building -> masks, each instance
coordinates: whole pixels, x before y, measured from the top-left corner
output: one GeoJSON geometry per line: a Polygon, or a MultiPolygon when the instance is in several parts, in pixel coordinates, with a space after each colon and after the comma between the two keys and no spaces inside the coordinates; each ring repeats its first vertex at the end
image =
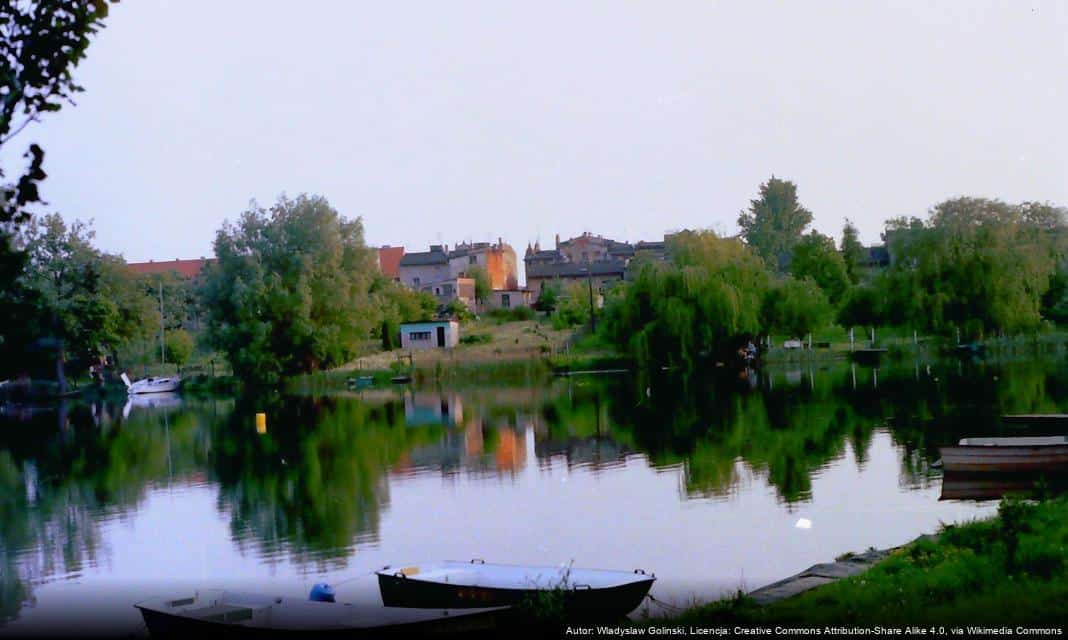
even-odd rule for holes
{"type": "MultiPolygon", "coordinates": [[[[398,277],[400,282],[409,288],[430,293],[443,305],[458,298],[470,309],[475,310],[474,280],[470,277],[472,267],[478,266],[487,274],[491,289],[495,291],[519,292],[516,256],[512,248],[499,239],[497,243],[460,243],[450,251],[448,245],[431,245],[428,252],[405,253],[398,261],[398,277]]],[[[493,300],[500,300],[501,296],[493,296],[493,300]]]]}
{"type": "Polygon", "coordinates": [[[377,249],[377,256],[379,268],[382,274],[399,283],[400,279],[400,262],[405,253],[404,247],[393,247],[385,245],[377,249]]]}
{"type": "Polygon", "coordinates": [[[488,302],[489,307],[493,309],[511,309],[521,307],[530,307],[533,301],[530,289],[516,289],[508,289],[494,290],[488,302]]]}
{"type": "Polygon", "coordinates": [[[528,245],[524,258],[527,288],[535,298],[546,286],[555,283],[561,286],[570,281],[591,281],[595,289],[602,294],[616,282],[624,279],[628,265],[633,258],[646,255],[661,260],[666,259],[666,246],[664,241],[629,243],[618,241],[588,233],[562,242],[557,234],[554,250],[542,250],[539,244],[528,245]]]}
{"type": "Polygon", "coordinates": [[[450,279],[450,262],[447,253],[447,245],[431,245],[429,251],[405,253],[398,262],[398,276],[402,284],[414,290],[425,290],[424,287],[445,281],[450,279]]]}
{"type": "Polygon", "coordinates": [[[141,275],[173,273],[181,277],[197,282],[200,277],[205,266],[216,261],[214,258],[208,259],[202,257],[198,259],[176,259],[172,261],[165,261],[131,262],[126,265],[133,272],[141,275]]]}
{"type": "Polygon", "coordinates": [[[621,260],[603,260],[598,262],[584,263],[560,262],[527,264],[527,288],[532,296],[537,296],[547,286],[559,286],[576,281],[585,283],[589,280],[596,291],[602,294],[617,282],[624,279],[627,264],[621,260]]]}
{"type": "Polygon", "coordinates": [[[414,350],[440,348],[453,348],[459,344],[459,326],[458,322],[450,320],[440,321],[414,322],[402,323],[400,329],[400,344],[402,349],[414,350]]]}

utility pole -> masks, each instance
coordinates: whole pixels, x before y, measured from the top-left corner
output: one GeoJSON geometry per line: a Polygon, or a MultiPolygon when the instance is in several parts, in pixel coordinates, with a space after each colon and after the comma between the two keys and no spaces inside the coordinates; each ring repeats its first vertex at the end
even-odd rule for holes
{"type": "Polygon", "coordinates": [[[592,266],[588,258],[586,266],[588,286],[590,310],[591,331],[595,333],[596,331],[596,321],[592,288],[592,266]]]}

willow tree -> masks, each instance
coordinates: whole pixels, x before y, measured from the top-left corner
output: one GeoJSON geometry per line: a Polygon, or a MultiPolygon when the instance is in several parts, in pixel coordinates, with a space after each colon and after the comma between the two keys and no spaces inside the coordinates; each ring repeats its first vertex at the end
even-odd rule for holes
{"type": "Polygon", "coordinates": [[[671,263],[645,263],[627,284],[623,285],[604,312],[604,327],[609,337],[628,351],[642,367],[676,366],[690,370],[701,356],[719,357],[728,354],[742,337],[759,333],[761,303],[769,280],[763,261],[739,240],[718,238],[712,231],[681,233],[669,239],[668,246],[671,263]]]}
{"type": "Polygon", "coordinates": [[[226,353],[236,375],[252,382],[275,383],[285,376],[333,366],[349,361],[380,319],[369,294],[377,272],[373,253],[365,246],[361,219],[346,220],[322,196],[302,195],[292,199],[283,196],[268,211],[254,204],[234,223],[227,221],[217,233],[214,246],[217,263],[206,267],[203,295],[208,314],[207,331],[214,345],[226,353]]]}
{"type": "Polygon", "coordinates": [[[992,331],[1016,332],[1035,329],[1042,321],[1043,298],[1051,286],[1061,250],[1056,239],[1063,230],[1063,211],[1050,205],[1033,203],[1013,204],[981,198],[958,198],[940,203],[933,208],[927,221],[916,219],[896,219],[888,222],[886,238],[894,263],[879,282],[890,322],[947,334],[958,327],[971,337],[980,337],[992,331]]]}

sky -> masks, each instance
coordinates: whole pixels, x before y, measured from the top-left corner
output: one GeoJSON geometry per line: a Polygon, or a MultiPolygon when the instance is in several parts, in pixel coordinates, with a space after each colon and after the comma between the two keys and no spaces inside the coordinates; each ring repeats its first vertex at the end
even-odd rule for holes
{"type": "Polygon", "coordinates": [[[863,242],[877,243],[886,218],[923,215],[940,200],[962,195],[1068,203],[1068,2],[760,2],[670,1],[407,2],[135,0],[117,4],[74,75],[86,89],[75,105],[45,116],[4,147],[3,166],[11,168],[31,141],[46,149],[44,199],[67,219],[93,219],[98,247],[133,261],[211,256],[214,235],[225,219],[235,219],[254,199],[267,206],[282,194],[321,193],[347,218],[362,217],[367,243],[423,250],[431,243],[505,239],[521,255],[528,243],[590,232],[628,241],[653,240],[682,227],[737,233],[737,217],[771,175],[795,181],[800,200],[814,215],[813,228],[839,238],[845,217],[857,223],[863,242]]]}

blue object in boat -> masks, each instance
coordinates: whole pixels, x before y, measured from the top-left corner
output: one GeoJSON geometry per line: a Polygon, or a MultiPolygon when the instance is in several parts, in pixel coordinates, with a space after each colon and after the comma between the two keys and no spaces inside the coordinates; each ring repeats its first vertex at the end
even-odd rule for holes
{"type": "Polygon", "coordinates": [[[309,595],[309,600],[319,602],[335,602],[335,591],[328,583],[318,583],[313,586],[309,595]]]}

